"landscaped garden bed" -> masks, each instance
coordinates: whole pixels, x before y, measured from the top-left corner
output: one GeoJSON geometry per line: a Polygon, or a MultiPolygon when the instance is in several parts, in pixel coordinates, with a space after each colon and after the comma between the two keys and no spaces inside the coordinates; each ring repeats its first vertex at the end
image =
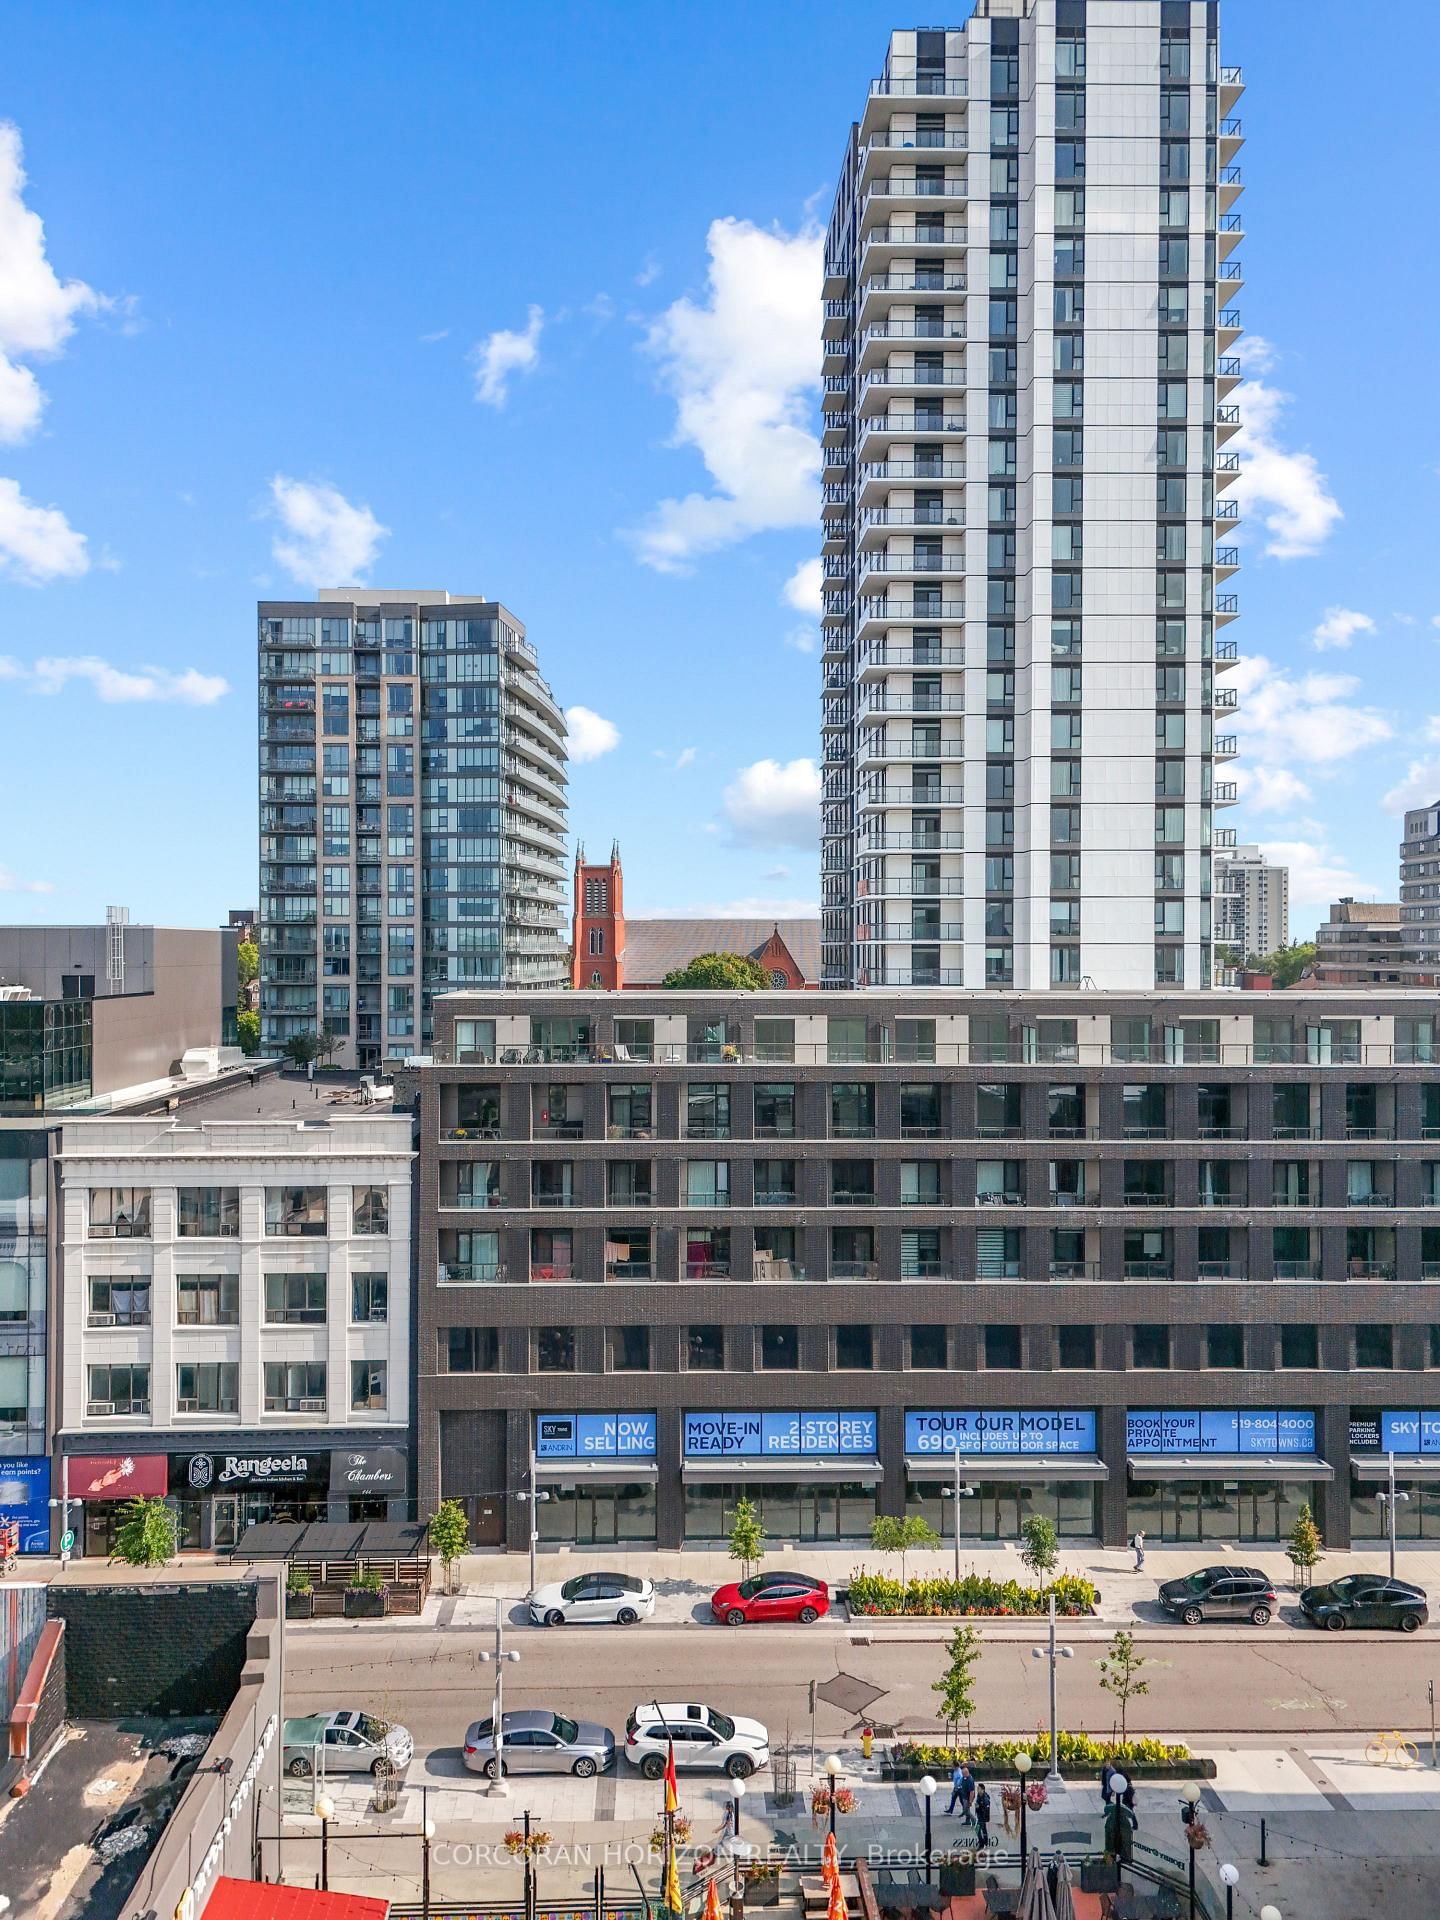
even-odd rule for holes
{"type": "Polygon", "coordinates": [[[1092,1614],[1099,1604],[1099,1591],[1091,1581],[1075,1574],[1059,1574],[1044,1587],[1025,1585],[1015,1579],[1000,1579],[971,1573],[960,1578],[936,1576],[901,1581],[893,1576],[858,1569],[850,1578],[846,1597],[851,1619],[1004,1617],[1045,1615],[1052,1595],[1060,1616],[1092,1614]]]}
{"type": "MultiPolygon", "coordinates": [[[[1128,1778],[1140,1781],[1215,1777],[1216,1769],[1213,1759],[1195,1756],[1186,1744],[1171,1744],[1148,1738],[1105,1740],[1080,1732],[1062,1732],[1059,1737],[1060,1768],[1078,1775],[1097,1774],[1103,1759],[1128,1778]]],[[[1048,1767],[1050,1758],[1049,1734],[1039,1732],[1031,1739],[982,1740],[970,1745],[933,1744],[914,1739],[897,1742],[882,1763],[882,1776],[892,1780],[917,1780],[928,1774],[939,1780],[948,1780],[955,1766],[962,1761],[986,1775],[1013,1774],[1016,1753],[1028,1751],[1036,1774],[1048,1767]]]]}

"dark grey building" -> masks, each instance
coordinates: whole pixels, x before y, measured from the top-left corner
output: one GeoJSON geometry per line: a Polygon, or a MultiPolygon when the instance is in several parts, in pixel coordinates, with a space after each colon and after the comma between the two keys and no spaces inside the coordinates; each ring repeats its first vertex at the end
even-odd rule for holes
{"type": "Polygon", "coordinates": [[[772,1538],[829,1541],[865,1537],[877,1512],[921,1511],[943,1532],[1006,1539],[1038,1511],[1073,1537],[1248,1541],[1282,1539],[1308,1499],[1332,1549],[1379,1528],[1373,1475],[1390,1445],[1413,1495],[1400,1524],[1427,1537],[1440,1531],[1440,1319],[1427,1288],[1440,1277],[1440,1013],[1424,994],[819,994],[452,995],[436,1002],[436,1064],[419,1068],[418,1479],[422,1512],[442,1494],[467,1501],[478,1541],[521,1543],[530,1444],[553,1497],[539,1509],[542,1537],[570,1541],[716,1541],[742,1491],[760,1502],[772,1538]]]}

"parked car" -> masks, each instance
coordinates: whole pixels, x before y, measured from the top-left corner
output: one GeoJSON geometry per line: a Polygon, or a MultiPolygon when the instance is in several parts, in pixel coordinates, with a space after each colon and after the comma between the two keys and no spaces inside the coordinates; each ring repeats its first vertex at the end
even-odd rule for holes
{"type": "MultiPolygon", "coordinates": [[[[587,1779],[615,1765],[616,1743],[614,1732],[599,1723],[579,1722],[550,1710],[509,1711],[503,1715],[503,1773],[547,1772],[568,1773],[587,1779]]],[[[465,1767],[494,1779],[502,1763],[495,1750],[493,1717],[471,1724],[466,1731],[463,1755],[465,1767]]]]}
{"type": "Polygon", "coordinates": [[[717,1621],[734,1626],[755,1622],[796,1621],[809,1624],[829,1613],[830,1595],[826,1582],[803,1574],[790,1572],[768,1572],[744,1581],[723,1586],[712,1595],[711,1612],[717,1621]]]}
{"type": "Polygon", "coordinates": [[[1188,1625],[1199,1625],[1203,1620],[1246,1619],[1257,1625],[1269,1624],[1277,1604],[1277,1594],[1269,1577],[1256,1568],[1220,1565],[1208,1567],[1184,1577],[1162,1583],[1157,1594],[1162,1607],[1188,1625]]]}
{"type": "Polygon", "coordinates": [[[402,1772],[413,1757],[414,1745],[408,1730],[362,1710],[341,1710],[330,1713],[285,1720],[283,1731],[284,1769],[292,1777],[308,1777],[313,1773],[318,1748],[320,1770],[327,1775],[343,1773],[381,1773],[389,1765],[402,1772]]]}
{"type": "Polygon", "coordinates": [[[762,1723],[751,1719],[728,1716],[700,1703],[638,1703],[627,1717],[625,1755],[649,1779],[661,1778],[672,1741],[677,1770],[719,1768],[731,1778],[746,1778],[769,1763],[768,1731],[762,1723]]]}
{"type": "Polygon", "coordinates": [[[1302,1614],[1313,1624],[1335,1632],[1352,1626],[1359,1628],[1393,1628],[1406,1633],[1414,1632],[1428,1620],[1428,1599],[1423,1589],[1400,1580],[1369,1574],[1350,1574],[1330,1583],[1304,1589],[1299,1597],[1302,1614]]]}
{"type": "Polygon", "coordinates": [[[654,1614],[654,1589],[650,1580],[610,1571],[582,1574],[564,1582],[537,1587],[527,1598],[532,1622],[552,1627],[570,1622],[610,1622],[628,1625],[654,1614]]]}

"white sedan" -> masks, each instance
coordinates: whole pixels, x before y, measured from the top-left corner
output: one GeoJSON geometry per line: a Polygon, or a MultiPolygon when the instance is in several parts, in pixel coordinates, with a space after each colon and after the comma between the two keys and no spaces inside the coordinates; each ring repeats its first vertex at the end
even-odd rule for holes
{"type": "Polygon", "coordinates": [[[668,1752],[673,1742],[676,1769],[719,1769],[732,1778],[745,1778],[769,1764],[768,1730],[757,1720],[728,1716],[700,1703],[639,1703],[629,1714],[626,1725],[626,1757],[646,1778],[659,1779],[664,1771],[668,1752]]]}
{"type": "Polygon", "coordinates": [[[580,1575],[569,1580],[539,1587],[528,1596],[527,1604],[532,1621],[537,1625],[553,1626],[574,1622],[607,1622],[627,1625],[654,1614],[654,1589],[650,1580],[619,1573],[600,1572],[580,1575]]]}

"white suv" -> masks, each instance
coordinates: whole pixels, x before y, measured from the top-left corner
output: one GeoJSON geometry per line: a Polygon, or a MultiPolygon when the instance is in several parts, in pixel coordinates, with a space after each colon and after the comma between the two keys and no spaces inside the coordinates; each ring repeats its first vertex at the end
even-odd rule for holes
{"type": "Polygon", "coordinates": [[[728,1716],[699,1703],[639,1703],[627,1716],[625,1754],[647,1779],[659,1779],[664,1773],[669,1745],[673,1741],[676,1769],[719,1769],[732,1778],[745,1778],[769,1764],[768,1730],[756,1720],[728,1716]]]}

